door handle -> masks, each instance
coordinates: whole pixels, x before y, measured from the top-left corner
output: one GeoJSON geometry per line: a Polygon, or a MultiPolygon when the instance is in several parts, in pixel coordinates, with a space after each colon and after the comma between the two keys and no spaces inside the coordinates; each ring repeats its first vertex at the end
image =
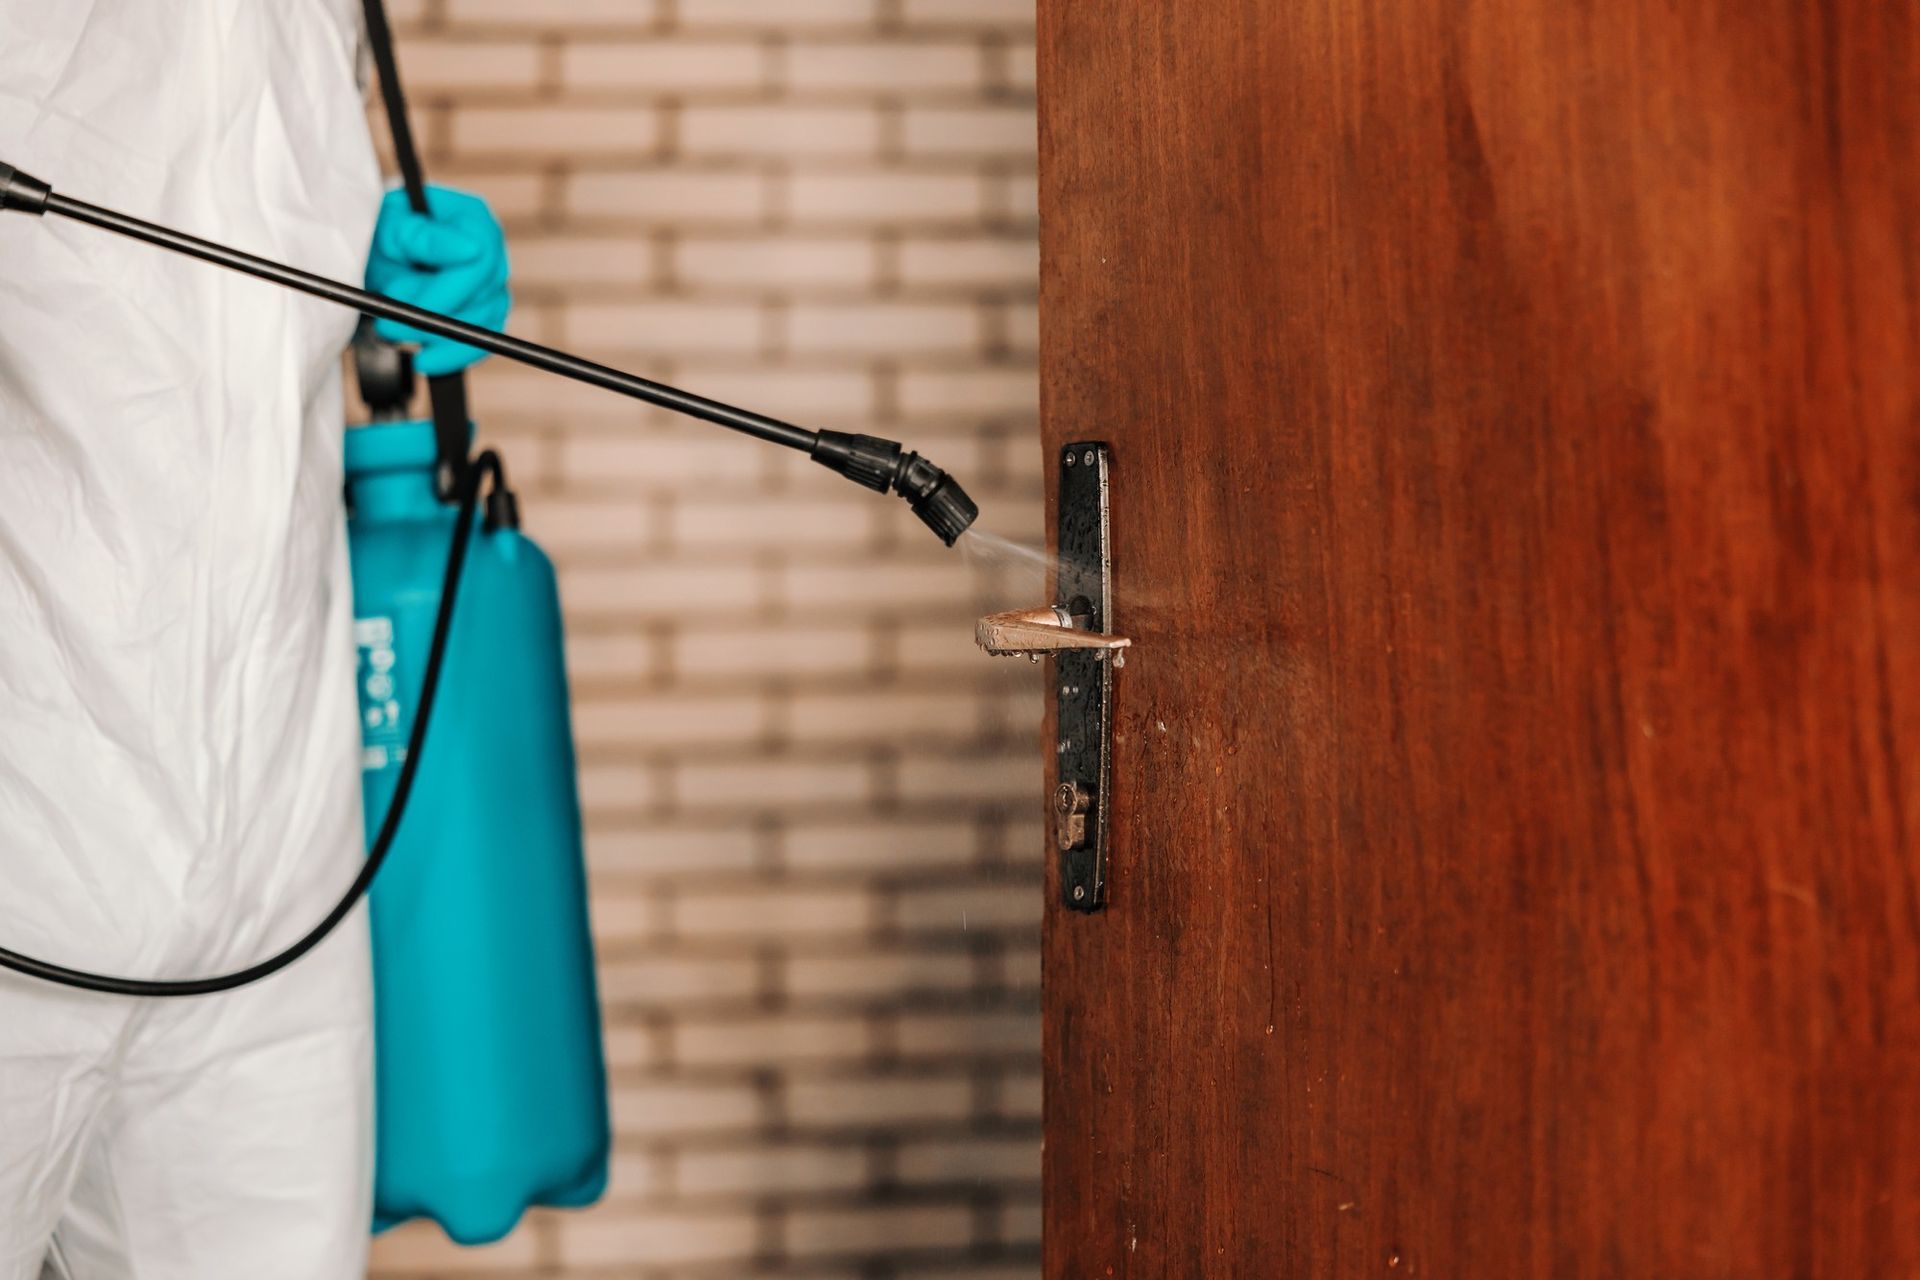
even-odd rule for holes
{"type": "Polygon", "coordinates": [[[1111,652],[1115,666],[1124,666],[1124,655],[1119,651],[1131,646],[1131,640],[1120,636],[1087,630],[1064,606],[1055,605],[993,614],[979,619],[976,628],[976,643],[988,653],[997,656],[1025,656],[1036,663],[1044,655],[1071,650],[1088,651],[1102,656],[1111,652]]]}

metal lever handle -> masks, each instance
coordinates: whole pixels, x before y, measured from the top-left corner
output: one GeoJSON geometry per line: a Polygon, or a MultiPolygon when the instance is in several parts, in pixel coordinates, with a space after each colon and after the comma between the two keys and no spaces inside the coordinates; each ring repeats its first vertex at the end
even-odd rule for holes
{"type": "Polygon", "coordinates": [[[1131,646],[1131,640],[1124,637],[1081,629],[1067,610],[1058,605],[993,614],[980,618],[976,628],[976,641],[987,653],[998,656],[1026,656],[1036,662],[1044,654],[1066,651],[1092,651],[1098,658],[1112,652],[1116,667],[1124,664],[1124,657],[1119,651],[1131,646]]]}

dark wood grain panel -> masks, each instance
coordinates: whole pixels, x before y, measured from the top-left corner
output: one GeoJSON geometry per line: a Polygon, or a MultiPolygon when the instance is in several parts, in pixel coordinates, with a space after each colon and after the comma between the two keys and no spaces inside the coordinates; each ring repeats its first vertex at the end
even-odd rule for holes
{"type": "Polygon", "coordinates": [[[1118,682],[1112,907],[1090,920],[1053,908],[1046,928],[1049,1277],[1887,1277],[1920,1275],[1920,886],[1920,6],[1864,0],[1204,0],[1041,0],[1045,439],[1113,442],[1117,627],[1138,644],[1118,682]]]}

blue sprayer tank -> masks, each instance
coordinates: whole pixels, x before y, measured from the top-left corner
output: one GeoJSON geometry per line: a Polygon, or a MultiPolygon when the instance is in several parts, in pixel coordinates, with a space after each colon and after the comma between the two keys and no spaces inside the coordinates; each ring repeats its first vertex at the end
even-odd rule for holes
{"type": "MultiPolygon", "coordinates": [[[[578,1207],[596,1201],[605,1189],[610,1141],[606,1081],[589,925],[582,837],[556,581],[547,556],[515,529],[476,530],[463,576],[439,694],[410,804],[371,896],[375,983],[377,1100],[376,1230],[415,1218],[433,1218],[457,1243],[477,1245],[504,1237],[531,1206],[578,1207]]],[[[349,518],[362,720],[365,820],[370,839],[386,814],[412,723],[457,510],[436,498],[433,424],[404,422],[358,428],[347,433],[349,518]]]]}

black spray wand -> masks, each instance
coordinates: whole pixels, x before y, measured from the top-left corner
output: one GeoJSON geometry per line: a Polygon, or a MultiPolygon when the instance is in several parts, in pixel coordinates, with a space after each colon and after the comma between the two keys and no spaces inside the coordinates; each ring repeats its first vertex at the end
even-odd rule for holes
{"type": "MultiPolygon", "coordinates": [[[[59,195],[46,184],[0,162],[0,211],[61,215],[475,347],[804,452],[831,469],[875,491],[898,493],[949,546],[976,520],[977,506],[942,470],[893,441],[835,432],[814,432],[479,327],[59,195]]],[[[325,917],[298,939],[271,956],[229,974],[189,979],[152,979],[103,974],[51,962],[0,946],[0,968],[71,988],[131,997],[170,998],[204,996],[237,989],[282,971],[322,942],[366,895],[394,845],[427,744],[427,732],[451,634],[462,569],[473,534],[481,484],[490,477],[496,497],[504,485],[499,458],[487,452],[456,474],[452,495],[459,506],[409,744],[391,802],[357,876],[325,917]]]]}
{"type": "Polygon", "coordinates": [[[535,367],[809,454],[816,462],[872,490],[897,493],[946,544],[951,545],[974,523],[979,509],[957,482],[932,463],[888,439],[830,431],[813,431],[690,393],[545,346],[503,334],[55,193],[49,185],[0,161],[0,211],[62,216],[349,307],[366,315],[391,320],[535,367]]]}

